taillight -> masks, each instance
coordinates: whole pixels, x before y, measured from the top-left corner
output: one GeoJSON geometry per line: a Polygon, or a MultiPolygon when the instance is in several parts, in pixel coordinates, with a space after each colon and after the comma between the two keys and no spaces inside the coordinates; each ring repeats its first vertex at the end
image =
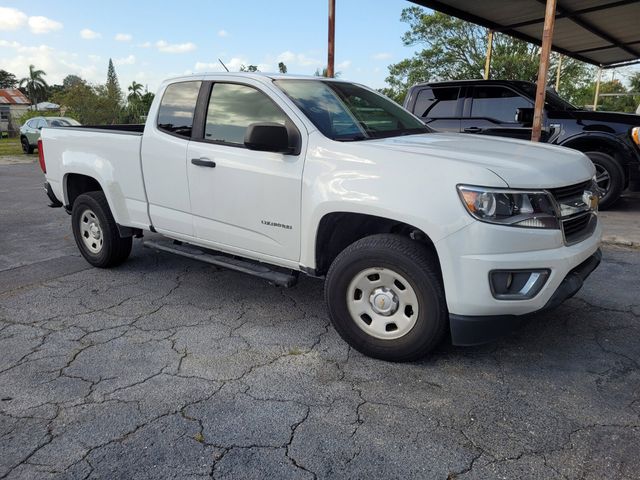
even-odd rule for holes
{"type": "Polygon", "coordinates": [[[44,174],[45,173],[46,175],[46,167],[43,149],[42,143],[42,139],[39,139],[37,144],[38,152],[39,163],[41,168],[44,174]]]}

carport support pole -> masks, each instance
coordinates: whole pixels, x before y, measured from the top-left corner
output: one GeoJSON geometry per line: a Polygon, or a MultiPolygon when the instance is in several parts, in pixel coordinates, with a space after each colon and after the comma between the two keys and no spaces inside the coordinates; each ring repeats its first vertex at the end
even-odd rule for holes
{"type": "Polygon", "coordinates": [[[597,76],[595,92],[593,110],[597,112],[597,109],[599,97],[600,86],[602,73],[602,67],[599,67],[597,76]]]}
{"type": "Polygon", "coordinates": [[[558,53],[558,61],[556,74],[555,91],[559,93],[560,83],[561,73],[562,59],[562,55],[558,53]]]}
{"type": "Polygon", "coordinates": [[[326,75],[330,78],[334,77],[334,62],[335,40],[335,0],[329,0],[328,30],[328,57],[326,75]]]}
{"type": "Polygon", "coordinates": [[[535,142],[540,141],[542,129],[542,123],[546,88],[546,84],[549,67],[549,62],[553,38],[556,10],[556,0],[547,0],[546,7],[539,66],[533,123],[532,130],[531,140],[535,142]]]}
{"type": "Polygon", "coordinates": [[[490,76],[490,71],[492,51],[493,41],[493,36],[494,32],[490,29],[488,32],[488,40],[486,58],[484,72],[484,80],[488,80],[490,76]]]}

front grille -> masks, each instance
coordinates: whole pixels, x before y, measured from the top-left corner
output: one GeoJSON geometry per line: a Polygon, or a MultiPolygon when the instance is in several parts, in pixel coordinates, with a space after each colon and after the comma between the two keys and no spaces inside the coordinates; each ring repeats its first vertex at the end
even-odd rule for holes
{"type": "Polygon", "coordinates": [[[582,196],[585,190],[591,190],[591,180],[580,183],[559,188],[547,189],[554,197],[558,203],[567,200],[582,196]]]}
{"type": "Polygon", "coordinates": [[[595,229],[596,221],[597,223],[596,216],[592,213],[585,213],[562,220],[562,227],[566,244],[571,244],[576,243],[586,238],[592,234],[595,229]]]}

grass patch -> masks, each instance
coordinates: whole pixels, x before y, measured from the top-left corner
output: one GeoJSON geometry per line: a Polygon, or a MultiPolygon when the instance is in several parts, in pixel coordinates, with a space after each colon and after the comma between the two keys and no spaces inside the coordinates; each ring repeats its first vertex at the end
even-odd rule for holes
{"type": "MultiPolygon", "coordinates": [[[[18,138],[12,138],[10,139],[6,138],[2,138],[0,141],[0,155],[24,155],[21,146],[20,142],[18,138]]],[[[35,152],[33,155],[36,156],[35,152]]]]}

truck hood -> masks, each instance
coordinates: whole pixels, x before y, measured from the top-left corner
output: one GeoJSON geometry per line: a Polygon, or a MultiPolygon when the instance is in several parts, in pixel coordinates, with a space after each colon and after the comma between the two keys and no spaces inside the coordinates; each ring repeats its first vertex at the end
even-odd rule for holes
{"type": "Polygon", "coordinates": [[[573,110],[569,110],[565,111],[555,111],[549,112],[549,118],[553,119],[558,118],[573,118],[579,121],[597,122],[616,123],[631,126],[640,126],[640,115],[625,113],[601,111],[573,110]]]}
{"type": "Polygon", "coordinates": [[[449,133],[427,133],[429,134],[414,135],[371,140],[362,142],[374,147],[400,153],[420,155],[427,161],[432,161],[435,169],[439,165],[453,162],[465,165],[469,164],[484,167],[500,177],[512,188],[525,188],[529,189],[562,187],[588,180],[594,175],[595,171],[592,163],[583,153],[567,148],[500,137],[449,133]]]}

